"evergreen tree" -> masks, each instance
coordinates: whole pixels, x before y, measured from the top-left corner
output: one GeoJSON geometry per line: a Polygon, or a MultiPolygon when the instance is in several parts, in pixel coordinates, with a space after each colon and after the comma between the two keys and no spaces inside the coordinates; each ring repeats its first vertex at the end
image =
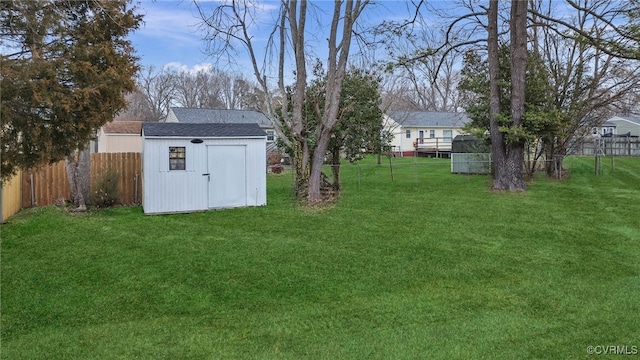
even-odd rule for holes
{"type": "Polygon", "coordinates": [[[12,176],[18,168],[29,168],[56,162],[63,159],[78,149],[83,149],[98,129],[113,118],[115,114],[125,107],[124,93],[135,90],[134,76],[139,68],[127,35],[138,27],[142,16],[135,13],[128,0],[77,0],[73,1],[33,0],[0,1],[0,28],[2,33],[0,86],[2,99],[0,111],[1,179],[5,180],[12,176]]]}

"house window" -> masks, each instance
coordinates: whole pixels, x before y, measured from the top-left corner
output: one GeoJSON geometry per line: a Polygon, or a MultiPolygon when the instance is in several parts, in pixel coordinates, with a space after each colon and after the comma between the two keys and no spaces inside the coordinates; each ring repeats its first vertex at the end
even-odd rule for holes
{"type": "Polygon", "coordinates": [[[451,142],[452,140],[452,130],[443,130],[443,141],[446,142],[451,142]]]}
{"type": "Polygon", "coordinates": [[[593,135],[597,135],[598,133],[598,131],[596,127],[593,127],[592,129],[592,133],[593,135]]]}
{"type": "Polygon", "coordinates": [[[269,142],[273,142],[275,138],[275,134],[274,130],[266,130],[267,137],[267,141],[269,142]]]}
{"type": "Polygon", "coordinates": [[[435,130],[429,130],[429,137],[431,138],[435,138],[435,130]]]}
{"type": "Polygon", "coordinates": [[[411,137],[411,132],[410,130],[406,130],[405,133],[405,137],[408,139],[412,138],[411,137]]]}
{"type": "Polygon", "coordinates": [[[421,130],[419,132],[419,138],[422,139],[424,138],[424,132],[425,131],[421,130]]]}
{"type": "Polygon", "coordinates": [[[169,147],[169,170],[186,170],[186,147],[169,147]]]}

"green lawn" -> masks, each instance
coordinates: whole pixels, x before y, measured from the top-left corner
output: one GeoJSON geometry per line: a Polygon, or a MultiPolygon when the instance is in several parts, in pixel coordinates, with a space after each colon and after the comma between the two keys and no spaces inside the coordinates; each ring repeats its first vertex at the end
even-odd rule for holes
{"type": "Polygon", "coordinates": [[[319,209],[302,208],[291,198],[291,174],[271,175],[268,179],[268,206],[190,214],[146,216],[135,206],[74,215],[54,207],[25,210],[2,225],[1,290],[1,359],[220,359],[243,358],[268,359],[400,359],[589,358],[588,346],[627,346],[628,353],[640,347],[640,159],[617,159],[614,173],[606,162],[603,176],[593,176],[593,158],[570,158],[570,177],[562,182],[536,177],[526,193],[492,194],[487,176],[450,175],[447,159],[394,159],[392,183],[388,164],[377,167],[370,158],[358,166],[348,164],[343,168],[344,190],[337,204],[319,209]]]}

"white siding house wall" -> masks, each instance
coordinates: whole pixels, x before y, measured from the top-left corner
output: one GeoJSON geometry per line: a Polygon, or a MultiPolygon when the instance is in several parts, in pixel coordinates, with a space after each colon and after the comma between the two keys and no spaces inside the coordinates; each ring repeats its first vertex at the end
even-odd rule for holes
{"type": "Polygon", "coordinates": [[[616,129],[614,130],[614,134],[622,135],[629,133],[633,136],[640,136],[640,122],[632,121],[621,117],[615,116],[607,121],[607,123],[611,123],[615,125],[616,129]]]}
{"type": "Polygon", "coordinates": [[[142,139],[140,134],[107,134],[101,131],[98,137],[98,147],[97,152],[104,153],[133,152],[141,153],[142,149],[142,139]]]}
{"type": "Polygon", "coordinates": [[[144,187],[143,206],[145,214],[188,212],[239,206],[259,206],[266,205],[266,144],[265,137],[232,138],[202,138],[203,142],[198,144],[190,142],[193,137],[186,138],[164,137],[145,137],[143,144],[143,181],[144,187]],[[215,199],[211,205],[210,198],[212,190],[209,186],[213,177],[224,175],[215,173],[215,169],[211,169],[211,164],[208,160],[208,151],[214,151],[221,146],[242,146],[246,148],[245,159],[226,159],[233,163],[245,163],[245,187],[246,201],[242,204],[228,206],[224,204],[216,206],[215,199]],[[169,147],[185,147],[186,170],[169,170],[169,147]]]}

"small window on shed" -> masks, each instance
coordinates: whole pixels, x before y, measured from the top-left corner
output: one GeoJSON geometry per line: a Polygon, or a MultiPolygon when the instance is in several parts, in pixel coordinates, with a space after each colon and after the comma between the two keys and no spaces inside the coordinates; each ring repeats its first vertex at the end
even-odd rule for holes
{"type": "Polygon", "coordinates": [[[169,147],[169,170],[186,170],[186,147],[169,147]]]}

